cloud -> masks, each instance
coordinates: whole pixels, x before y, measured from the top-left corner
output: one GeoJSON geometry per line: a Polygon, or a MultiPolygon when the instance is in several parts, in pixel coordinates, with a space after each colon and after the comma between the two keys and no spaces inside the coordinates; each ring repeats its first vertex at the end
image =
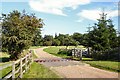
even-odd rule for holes
{"type": "Polygon", "coordinates": [[[79,22],[79,23],[84,21],[82,20],[84,19],[80,19],[75,22],[79,22]]]}
{"type": "Polygon", "coordinates": [[[34,10],[40,12],[49,13],[59,15],[66,16],[66,15],[63,11],[64,8],[69,7],[73,9],[75,9],[80,5],[84,5],[90,3],[90,0],[30,0],[29,3],[30,7],[34,10]]]}
{"type": "MultiPolygon", "coordinates": [[[[102,13],[102,10],[98,10],[100,9],[96,10],[83,10],[77,14],[79,17],[83,17],[87,19],[96,21],[96,20],[100,18],[100,14],[102,13]]],[[[106,15],[107,13],[107,18],[112,18],[118,16],[118,10],[115,10],[111,11],[105,11],[106,15]]],[[[120,15],[120,14],[119,13],[119,15],[120,15]]]]}

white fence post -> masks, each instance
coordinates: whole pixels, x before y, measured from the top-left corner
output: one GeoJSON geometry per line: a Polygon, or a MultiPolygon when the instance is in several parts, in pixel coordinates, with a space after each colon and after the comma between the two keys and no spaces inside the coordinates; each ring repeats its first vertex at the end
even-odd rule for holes
{"type": "Polygon", "coordinates": [[[15,76],[15,62],[13,60],[12,69],[12,80],[14,80],[15,76]]]}
{"type": "Polygon", "coordinates": [[[27,71],[27,56],[25,56],[25,71],[27,71]]]}
{"type": "Polygon", "coordinates": [[[20,77],[21,79],[23,74],[22,69],[22,57],[20,60],[20,77]]]}

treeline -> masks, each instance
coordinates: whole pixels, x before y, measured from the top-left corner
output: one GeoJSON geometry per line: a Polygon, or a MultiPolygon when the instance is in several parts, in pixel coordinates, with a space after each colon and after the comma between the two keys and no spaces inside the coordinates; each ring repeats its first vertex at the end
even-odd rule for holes
{"type": "Polygon", "coordinates": [[[35,37],[33,42],[33,46],[77,46],[82,44],[82,40],[81,40],[83,36],[81,33],[74,33],[73,35],[65,34],[58,34],[60,35],[55,34],[55,36],[50,35],[46,35],[43,37],[42,38],[39,34],[39,40],[37,36],[35,37]]]}

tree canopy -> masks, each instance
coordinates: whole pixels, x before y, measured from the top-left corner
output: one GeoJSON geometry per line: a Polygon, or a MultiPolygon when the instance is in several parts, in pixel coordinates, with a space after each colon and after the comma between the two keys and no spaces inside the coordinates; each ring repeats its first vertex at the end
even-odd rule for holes
{"type": "Polygon", "coordinates": [[[2,47],[8,49],[6,50],[10,53],[8,54],[11,54],[11,59],[17,59],[19,54],[25,49],[27,49],[32,45],[32,41],[35,35],[36,31],[37,30],[43,27],[43,24],[42,19],[39,19],[33,14],[30,15],[25,13],[26,12],[20,13],[19,11],[15,10],[14,11],[9,13],[10,14],[2,14],[2,47]]]}

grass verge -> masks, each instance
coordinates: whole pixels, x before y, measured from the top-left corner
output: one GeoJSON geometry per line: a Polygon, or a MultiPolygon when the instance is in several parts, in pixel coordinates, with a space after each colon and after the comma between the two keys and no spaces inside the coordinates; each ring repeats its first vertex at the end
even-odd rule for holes
{"type": "Polygon", "coordinates": [[[110,61],[85,61],[85,63],[89,64],[94,67],[106,70],[108,70],[116,72],[120,72],[119,66],[118,65],[120,62],[110,61]]]}
{"type": "Polygon", "coordinates": [[[23,77],[26,78],[58,78],[60,77],[53,72],[47,68],[40,64],[35,62],[34,61],[31,65],[31,66],[28,72],[25,73],[23,77]]]}

